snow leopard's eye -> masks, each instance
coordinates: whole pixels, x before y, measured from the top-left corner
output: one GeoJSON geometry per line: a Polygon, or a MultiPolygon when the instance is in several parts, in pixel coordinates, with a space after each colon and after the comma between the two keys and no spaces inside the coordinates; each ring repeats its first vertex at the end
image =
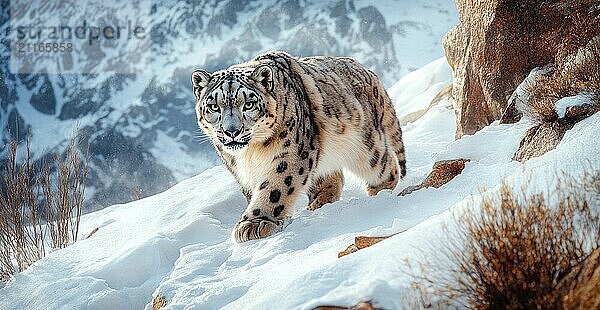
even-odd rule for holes
{"type": "Polygon", "coordinates": [[[209,103],[207,106],[209,111],[214,113],[215,112],[219,112],[220,109],[218,105],[213,103],[209,103]]]}
{"type": "Polygon", "coordinates": [[[257,102],[258,101],[252,100],[250,101],[246,101],[246,102],[243,107],[244,110],[247,111],[252,110],[255,106],[257,102]]]}

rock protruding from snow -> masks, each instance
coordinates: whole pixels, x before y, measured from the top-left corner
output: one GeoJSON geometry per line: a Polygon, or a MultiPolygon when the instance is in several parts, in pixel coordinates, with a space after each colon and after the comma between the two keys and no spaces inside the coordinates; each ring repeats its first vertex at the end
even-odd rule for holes
{"type": "Polygon", "coordinates": [[[443,40],[448,62],[452,66],[454,79],[453,96],[456,101],[455,108],[457,112],[457,137],[472,134],[501,117],[507,106],[507,99],[532,68],[554,62],[555,58],[568,54],[587,43],[592,38],[600,34],[600,21],[596,1],[579,1],[565,5],[542,1],[525,5],[510,5],[500,0],[481,1],[457,0],[457,6],[461,23],[447,33],[443,40]],[[580,29],[581,25],[585,25],[585,30],[580,29]]]}
{"type": "Polygon", "coordinates": [[[579,121],[592,115],[598,111],[597,108],[591,105],[582,105],[576,102],[573,106],[566,108],[565,116],[552,122],[543,122],[532,127],[525,133],[521,140],[519,148],[512,158],[522,163],[534,157],[538,157],[555,148],[560,142],[566,131],[572,128],[579,121]]]}
{"type": "Polygon", "coordinates": [[[432,171],[422,183],[418,185],[414,186],[410,186],[404,189],[398,196],[404,196],[409,194],[419,189],[431,187],[438,188],[447,183],[462,172],[466,164],[466,163],[470,161],[469,159],[455,159],[453,160],[445,160],[436,162],[433,166],[432,171]]]}
{"type": "MultiPolygon", "coordinates": [[[[586,109],[585,105],[589,107],[586,108],[594,108],[589,106],[594,105],[593,98],[593,94],[585,94],[580,94],[573,96],[565,97],[561,99],[556,102],[555,107],[556,112],[560,118],[565,118],[567,113],[567,109],[577,107],[581,107],[581,109],[586,109]]],[[[579,108],[575,108],[576,110],[579,108]]]]}
{"type": "Polygon", "coordinates": [[[534,157],[538,157],[555,148],[561,140],[566,130],[570,128],[566,122],[553,122],[551,123],[543,123],[530,128],[524,135],[521,141],[520,146],[516,153],[514,154],[513,159],[522,162],[524,162],[534,157]]]}
{"type": "Polygon", "coordinates": [[[338,258],[340,258],[346,255],[353,253],[357,251],[371,246],[385,239],[391,237],[389,236],[379,237],[357,236],[355,239],[354,243],[349,246],[343,251],[339,253],[338,254],[338,258]]]}

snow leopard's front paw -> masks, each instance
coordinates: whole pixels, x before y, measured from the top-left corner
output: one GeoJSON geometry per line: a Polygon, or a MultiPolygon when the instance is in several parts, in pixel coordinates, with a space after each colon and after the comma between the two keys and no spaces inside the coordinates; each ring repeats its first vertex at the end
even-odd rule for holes
{"type": "Polygon", "coordinates": [[[240,243],[243,242],[256,239],[264,238],[276,232],[281,230],[283,226],[283,220],[271,218],[266,216],[260,216],[262,217],[249,218],[245,217],[236,224],[233,231],[233,236],[236,241],[240,243]]]}

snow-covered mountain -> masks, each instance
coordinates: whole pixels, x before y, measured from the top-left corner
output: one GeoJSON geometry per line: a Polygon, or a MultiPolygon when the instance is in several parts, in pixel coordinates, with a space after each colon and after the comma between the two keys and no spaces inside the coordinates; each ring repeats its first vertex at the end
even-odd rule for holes
{"type": "Polygon", "coordinates": [[[284,50],[299,56],[319,54],[353,56],[380,75],[388,86],[401,76],[443,55],[441,40],[444,33],[458,21],[453,0],[393,1],[311,1],[283,0],[178,1],[37,1],[15,0],[1,3],[0,20],[0,122],[3,128],[1,140],[3,146],[10,136],[22,141],[27,131],[31,132],[35,158],[42,159],[61,149],[76,128],[81,150],[89,153],[90,178],[87,203],[90,210],[130,200],[162,191],[178,181],[219,163],[210,143],[198,143],[193,106],[194,102],[189,83],[190,72],[197,67],[212,71],[246,60],[261,52],[269,50],[284,50]],[[84,22],[108,24],[129,21],[143,26],[147,35],[141,40],[104,40],[97,49],[86,40],[74,41],[75,51],[53,59],[36,55],[16,63],[10,55],[16,27],[66,25],[75,28],[84,22]]]}
{"type": "MultiPolygon", "coordinates": [[[[237,244],[230,237],[231,230],[246,206],[245,200],[233,178],[223,166],[214,167],[180,183],[163,193],[127,204],[111,206],[83,217],[80,230],[83,237],[98,227],[97,233],[66,248],[51,253],[15,277],[0,292],[0,309],[84,308],[89,309],[152,309],[152,296],[164,296],[168,309],[306,309],[329,304],[351,306],[360,301],[371,300],[374,306],[386,309],[404,309],[409,307],[412,279],[405,261],[420,262],[426,248],[435,249],[448,241],[442,229],[452,218],[452,214],[480,199],[484,188],[493,192],[498,190],[504,177],[511,186],[535,193],[555,188],[558,170],[576,177],[588,170],[590,162],[598,162],[600,144],[595,143],[600,126],[600,112],[584,120],[567,131],[557,148],[522,164],[511,159],[523,134],[533,123],[525,117],[517,124],[491,124],[475,134],[454,141],[455,114],[448,99],[429,109],[421,118],[403,127],[408,167],[407,175],[393,192],[386,191],[367,198],[357,183],[348,179],[341,200],[314,211],[305,210],[306,200],[300,202],[284,230],[264,239],[237,244]],[[436,160],[470,158],[462,173],[442,187],[421,189],[403,197],[396,196],[397,192],[424,179],[436,160]],[[372,246],[341,258],[336,256],[359,235],[378,236],[397,234],[372,246]]],[[[403,117],[427,106],[439,88],[451,81],[450,68],[442,58],[407,76],[389,90],[399,116],[403,117]]]]}

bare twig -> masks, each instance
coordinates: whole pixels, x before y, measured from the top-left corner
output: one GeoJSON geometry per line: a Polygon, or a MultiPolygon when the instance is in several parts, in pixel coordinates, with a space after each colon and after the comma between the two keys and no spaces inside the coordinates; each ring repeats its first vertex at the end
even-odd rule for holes
{"type": "Polygon", "coordinates": [[[46,255],[46,243],[55,248],[62,248],[77,240],[80,219],[85,190],[85,180],[87,176],[87,167],[81,160],[75,149],[73,139],[67,147],[64,159],[56,156],[56,176],[53,178],[49,165],[44,163],[36,169],[33,164],[29,139],[27,139],[22,165],[17,163],[18,145],[14,140],[9,142],[7,165],[3,169],[1,179],[3,184],[2,193],[0,197],[0,277],[4,282],[13,274],[24,270],[32,263],[46,255]]]}

